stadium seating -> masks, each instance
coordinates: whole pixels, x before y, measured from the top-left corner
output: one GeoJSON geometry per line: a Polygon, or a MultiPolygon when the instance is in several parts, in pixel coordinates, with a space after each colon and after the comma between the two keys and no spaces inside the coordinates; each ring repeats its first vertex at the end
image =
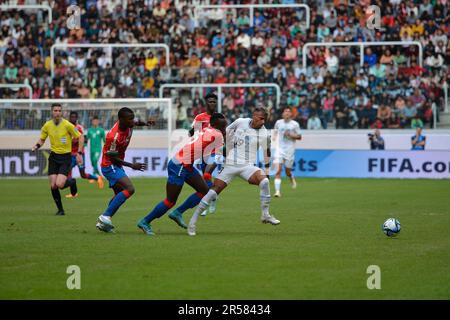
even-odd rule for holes
{"type": "MultiPolygon", "coordinates": [[[[159,1],[90,0],[82,2],[81,29],[68,30],[66,15],[67,1],[40,1],[51,4],[53,11],[53,21],[48,25],[45,11],[1,11],[0,40],[0,83],[26,83],[33,87],[33,98],[126,98],[158,97],[159,85],[166,83],[195,83],[276,82],[283,90],[281,106],[291,106],[302,128],[308,128],[309,119],[319,117],[322,128],[409,128],[418,122],[412,119],[419,118],[426,125],[433,126],[433,109],[438,113],[444,110],[444,83],[449,81],[450,44],[448,40],[450,8],[449,1],[379,1],[381,9],[381,29],[370,29],[365,24],[367,18],[363,9],[355,1],[337,0],[327,4],[323,1],[305,1],[311,8],[311,27],[306,29],[304,11],[267,9],[255,14],[254,25],[249,26],[249,10],[239,10],[235,16],[231,11],[201,16],[197,21],[189,4],[231,4],[239,1],[200,1],[165,0],[159,1]],[[50,47],[56,43],[166,43],[170,48],[170,67],[165,66],[166,62],[162,50],[123,49],[106,50],[98,49],[57,50],[55,60],[55,74],[53,79],[50,72],[50,47]],[[413,40],[422,42],[424,56],[421,68],[417,48],[410,46],[376,46],[364,49],[364,66],[360,66],[359,49],[347,47],[313,48],[308,52],[308,68],[302,68],[302,46],[308,42],[327,42],[390,41],[413,40]]],[[[230,121],[243,115],[248,115],[256,105],[271,106],[269,126],[273,124],[279,115],[273,91],[255,88],[250,90],[224,89],[223,111],[230,121]]],[[[173,93],[177,108],[177,125],[185,128],[195,115],[204,110],[203,91],[187,89],[173,93]]],[[[1,129],[33,129],[40,119],[24,119],[10,110],[2,114],[1,129]]],[[[0,99],[28,98],[27,89],[16,90],[0,89],[0,99]]],[[[242,5],[259,1],[241,1],[242,5]]],[[[293,1],[278,1],[285,4],[293,1]]]]}

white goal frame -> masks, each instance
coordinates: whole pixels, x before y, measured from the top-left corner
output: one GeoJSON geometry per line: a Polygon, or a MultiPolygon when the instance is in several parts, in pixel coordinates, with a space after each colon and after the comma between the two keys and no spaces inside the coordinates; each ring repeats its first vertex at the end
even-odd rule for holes
{"type": "Polygon", "coordinates": [[[51,75],[54,79],[54,72],[55,64],[54,66],[55,51],[56,49],[79,48],[140,48],[161,48],[165,50],[166,60],[166,66],[170,68],[170,50],[169,46],[163,43],[137,43],[133,44],[115,43],[107,44],[109,43],[85,43],[81,44],[75,43],[70,44],[64,43],[58,43],[52,45],[50,53],[51,59],[50,63],[51,71],[51,75]]]}
{"type": "MultiPolygon", "coordinates": [[[[29,90],[29,99],[31,100],[33,97],[33,90],[31,86],[32,85],[26,84],[0,84],[0,88],[15,89],[25,88],[29,90]]],[[[1,98],[0,101],[2,101],[1,98]]],[[[15,101],[17,101],[16,99],[15,101]]]]}
{"type": "Polygon", "coordinates": [[[172,99],[168,98],[140,98],[138,99],[28,99],[0,99],[0,109],[4,108],[6,104],[13,105],[24,104],[24,109],[32,109],[33,103],[46,104],[50,107],[51,104],[56,103],[60,103],[63,105],[66,103],[87,103],[91,104],[112,103],[116,104],[125,103],[137,103],[142,104],[147,102],[150,103],[160,102],[167,103],[169,109],[167,114],[168,118],[168,127],[167,125],[168,133],[168,151],[171,155],[171,133],[174,128],[172,126],[173,116],[172,103],[172,99]]]}
{"type": "Polygon", "coordinates": [[[3,4],[1,5],[0,6],[0,11],[15,10],[44,10],[48,11],[48,24],[52,23],[52,8],[48,5],[7,5],[3,4]]]}
{"type": "Polygon", "coordinates": [[[304,70],[307,66],[307,55],[309,47],[319,47],[317,46],[326,47],[334,47],[338,46],[342,47],[359,46],[360,48],[360,65],[363,66],[364,64],[364,48],[370,46],[410,46],[414,45],[419,47],[419,63],[422,68],[423,62],[423,49],[422,44],[418,41],[376,41],[374,42],[313,42],[305,43],[302,49],[302,61],[304,70]]]}

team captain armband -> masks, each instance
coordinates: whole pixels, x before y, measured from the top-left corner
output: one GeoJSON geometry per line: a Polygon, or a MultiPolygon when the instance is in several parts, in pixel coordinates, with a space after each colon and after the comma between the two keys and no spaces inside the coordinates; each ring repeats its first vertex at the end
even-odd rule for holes
{"type": "Polygon", "coordinates": [[[110,157],[115,157],[119,156],[119,152],[118,151],[110,150],[106,152],[106,155],[110,157]]]}

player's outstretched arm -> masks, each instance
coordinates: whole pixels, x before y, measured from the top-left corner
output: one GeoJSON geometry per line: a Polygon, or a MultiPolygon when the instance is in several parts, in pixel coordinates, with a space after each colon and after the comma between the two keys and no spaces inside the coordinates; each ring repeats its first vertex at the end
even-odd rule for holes
{"type": "Polygon", "coordinates": [[[115,165],[117,165],[129,167],[133,169],[134,170],[145,171],[147,168],[147,164],[143,163],[130,163],[123,160],[118,157],[118,155],[119,155],[117,151],[108,151],[106,154],[115,165]]]}
{"type": "Polygon", "coordinates": [[[138,119],[139,120],[135,120],[134,124],[136,125],[134,126],[152,126],[156,124],[156,120],[152,118],[151,118],[147,120],[147,122],[142,121],[138,119]]]}
{"type": "Polygon", "coordinates": [[[31,150],[34,152],[35,151],[42,147],[42,146],[45,142],[45,140],[40,138],[34,146],[33,146],[31,150]]]}

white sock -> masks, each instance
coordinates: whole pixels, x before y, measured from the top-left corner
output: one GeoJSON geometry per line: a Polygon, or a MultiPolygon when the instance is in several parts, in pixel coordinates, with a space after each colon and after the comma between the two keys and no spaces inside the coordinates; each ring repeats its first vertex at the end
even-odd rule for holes
{"type": "Polygon", "coordinates": [[[260,183],[259,185],[260,189],[260,195],[261,205],[262,215],[266,216],[269,215],[270,194],[270,184],[268,178],[264,178],[260,183]]]}
{"type": "Polygon", "coordinates": [[[279,178],[275,178],[274,181],[275,191],[278,192],[280,191],[281,185],[281,179],[279,178]]]}
{"type": "Polygon", "coordinates": [[[198,217],[202,212],[208,208],[210,202],[216,199],[217,198],[217,194],[214,190],[210,189],[207,194],[203,197],[196,209],[191,219],[189,224],[193,224],[195,225],[198,219],[198,217]]]}

